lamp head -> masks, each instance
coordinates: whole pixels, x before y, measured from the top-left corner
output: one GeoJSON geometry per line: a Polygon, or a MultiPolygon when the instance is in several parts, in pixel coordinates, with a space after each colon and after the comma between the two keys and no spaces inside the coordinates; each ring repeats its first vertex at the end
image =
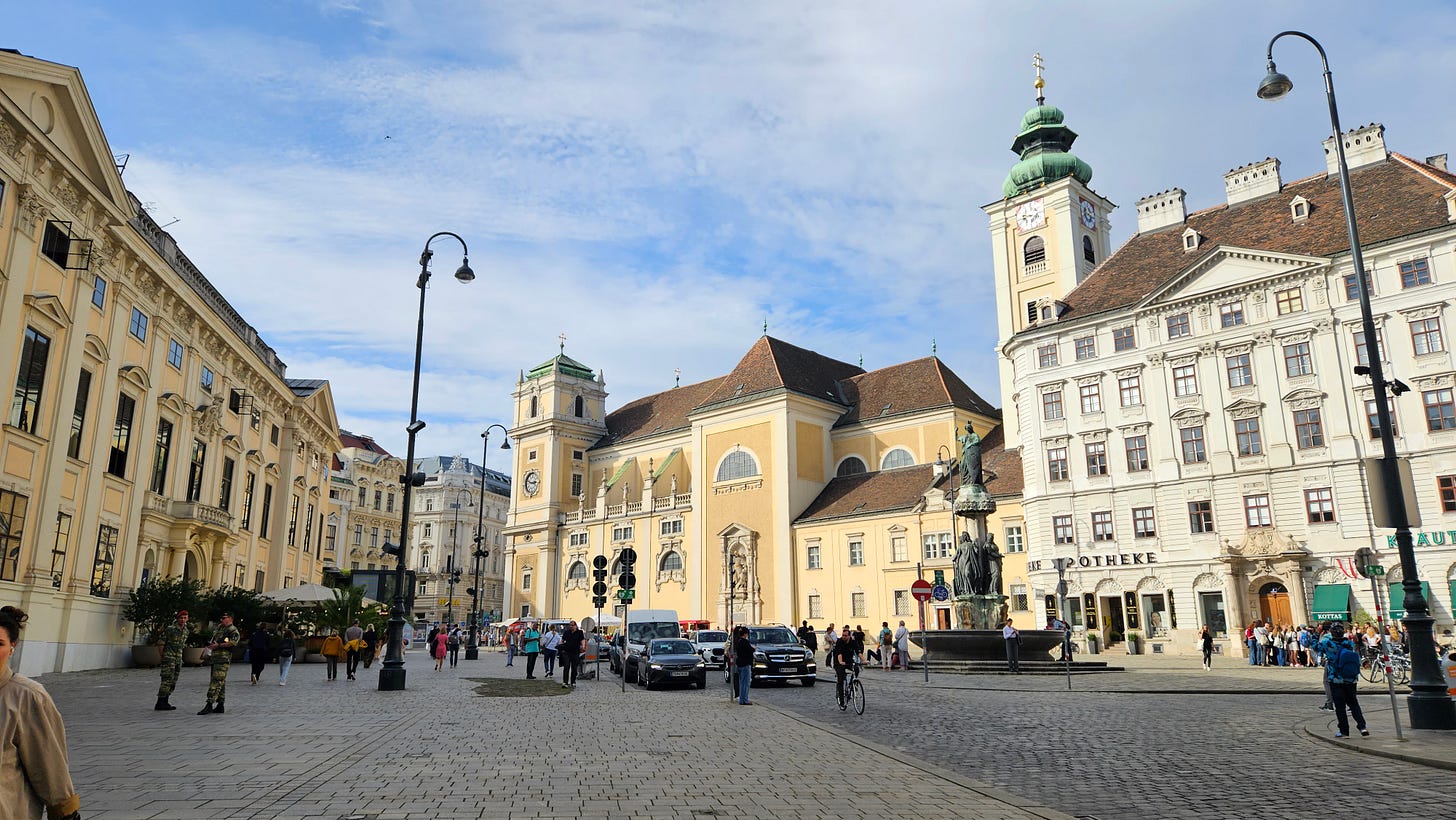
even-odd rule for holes
{"type": "Polygon", "coordinates": [[[474,280],[476,277],[468,262],[468,257],[464,257],[462,264],[455,273],[455,278],[462,283],[468,283],[474,280]]]}
{"type": "Polygon", "coordinates": [[[1277,71],[1274,61],[1269,60],[1265,77],[1260,83],[1256,93],[1259,98],[1266,100],[1277,100],[1289,93],[1293,86],[1292,82],[1287,75],[1277,71]]]}

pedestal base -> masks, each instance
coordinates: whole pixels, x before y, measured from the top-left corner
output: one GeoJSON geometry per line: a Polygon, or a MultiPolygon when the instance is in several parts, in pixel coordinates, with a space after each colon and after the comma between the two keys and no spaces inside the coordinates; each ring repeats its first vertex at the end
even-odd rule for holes
{"type": "Polygon", "coordinates": [[[406,675],[406,669],[402,665],[396,668],[385,667],[380,670],[379,691],[401,691],[405,689],[406,675]]]}
{"type": "Polygon", "coordinates": [[[954,600],[953,608],[957,630],[991,630],[1000,628],[1004,621],[1007,597],[999,594],[957,596],[954,600]]]}
{"type": "Polygon", "coordinates": [[[478,660],[479,655],[478,648],[474,647],[468,647],[465,651],[465,660],[478,660]]]}
{"type": "Polygon", "coordinates": [[[1438,692],[1435,697],[1413,694],[1406,699],[1410,724],[1412,729],[1449,730],[1456,729],[1456,702],[1442,692],[1438,692]]]}

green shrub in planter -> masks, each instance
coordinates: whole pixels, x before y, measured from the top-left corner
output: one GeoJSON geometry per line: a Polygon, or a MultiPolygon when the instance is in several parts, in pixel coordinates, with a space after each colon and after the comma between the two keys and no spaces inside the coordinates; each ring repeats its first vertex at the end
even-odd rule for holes
{"type": "Polygon", "coordinates": [[[175,577],[165,578],[150,578],[133,590],[121,613],[123,618],[136,624],[137,637],[145,644],[152,645],[159,643],[166,628],[175,622],[177,612],[186,609],[194,620],[201,620],[203,586],[200,581],[175,577]]]}

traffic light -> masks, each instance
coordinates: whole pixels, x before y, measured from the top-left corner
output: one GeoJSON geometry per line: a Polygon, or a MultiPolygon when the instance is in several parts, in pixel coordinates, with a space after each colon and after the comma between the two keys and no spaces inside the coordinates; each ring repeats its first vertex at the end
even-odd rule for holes
{"type": "Polygon", "coordinates": [[[604,555],[598,555],[593,560],[593,569],[594,583],[592,589],[594,606],[599,609],[606,607],[608,590],[606,582],[608,561],[604,555]]]}
{"type": "Polygon", "coordinates": [[[473,598],[477,595],[477,590],[475,587],[471,587],[466,589],[466,593],[473,598]]]}
{"type": "Polygon", "coordinates": [[[400,546],[397,544],[393,544],[387,541],[385,541],[382,548],[383,555],[394,556],[400,556],[400,546]]]}
{"type": "Polygon", "coordinates": [[[459,583],[461,580],[461,570],[457,568],[451,571],[449,582],[452,586],[459,583]]]}

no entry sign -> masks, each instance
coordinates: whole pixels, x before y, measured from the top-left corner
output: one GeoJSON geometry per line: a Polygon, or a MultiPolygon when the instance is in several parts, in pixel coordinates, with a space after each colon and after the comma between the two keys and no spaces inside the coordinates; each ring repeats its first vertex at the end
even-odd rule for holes
{"type": "Polygon", "coordinates": [[[927,581],[921,579],[914,582],[911,587],[911,593],[919,602],[925,602],[931,599],[933,592],[932,584],[927,581]]]}

